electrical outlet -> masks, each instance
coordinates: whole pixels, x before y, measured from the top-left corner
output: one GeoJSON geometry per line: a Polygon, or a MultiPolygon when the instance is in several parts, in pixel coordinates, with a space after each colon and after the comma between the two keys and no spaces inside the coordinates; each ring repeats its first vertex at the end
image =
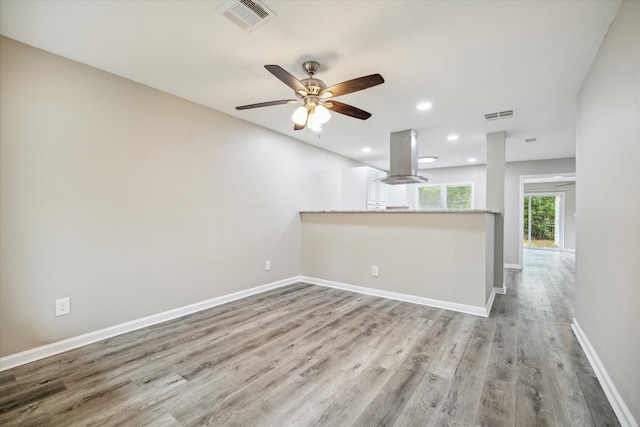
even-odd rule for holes
{"type": "Polygon", "coordinates": [[[65,315],[70,313],[70,299],[71,298],[67,297],[65,298],[57,299],[55,302],[56,311],[55,315],[58,316],[65,315]]]}
{"type": "Polygon", "coordinates": [[[271,269],[271,261],[269,260],[268,259],[265,263],[265,270],[268,271],[271,269]]]}
{"type": "Polygon", "coordinates": [[[378,266],[372,266],[372,276],[374,277],[378,277],[379,273],[379,269],[378,266]]]}

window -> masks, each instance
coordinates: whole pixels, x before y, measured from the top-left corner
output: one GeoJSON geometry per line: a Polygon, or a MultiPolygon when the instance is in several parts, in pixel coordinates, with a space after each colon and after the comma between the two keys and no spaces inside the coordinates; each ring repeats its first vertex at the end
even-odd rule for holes
{"type": "Polygon", "coordinates": [[[446,209],[471,209],[473,204],[472,189],[472,185],[450,185],[445,187],[446,191],[446,201],[447,199],[446,209]]]}
{"type": "Polygon", "coordinates": [[[441,186],[427,186],[423,187],[418,187],[418,209],[441,209],[441,186]]]}
{"type": "Polygon", "coordinates": [[[422,185],[417,188],[417,198],[416,205],[418,209],[431,210],[458,210],[473,209],[473,183],[460,183],[458,184],[422,185]]]}

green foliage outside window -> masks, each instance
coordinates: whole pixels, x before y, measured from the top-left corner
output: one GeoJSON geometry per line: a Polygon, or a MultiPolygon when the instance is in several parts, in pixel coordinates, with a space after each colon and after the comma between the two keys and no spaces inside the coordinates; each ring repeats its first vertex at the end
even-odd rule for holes
{"type": "MultiPolygon", "coordinates": [[[[555,232],[555,209],[556,203],[555,196],[532,196],[531,201],[531,240],[554,240],[555,232]]],[[[525,240],[529,235],[529,197],[525,197],[524,202],[524,230],[525,240]]]]}
{"type": "Polygon", "coordinates": [[[434,185],[430,186],[418,187],[418,209],[433,210],[447,209],[449,210],[472,209],[472,185],[434,185]],[[446,203],[443,203],[443,198],[446,198],[446,203]]]}
{"type": "Polygon", "coordinates": [[[467,185],[462,186],[451,186],[447,187],[447,209],[457,210],[464,209],[471,209],[471,202],[472,198],[471,191],[471,186],[467,185]]]}
{"type": "Polygon", "coordinates": [[[433,186],[429,187],[419,187],[419,209],[436,210],[441,209],[441,188],[438,186],[433,186]]]}

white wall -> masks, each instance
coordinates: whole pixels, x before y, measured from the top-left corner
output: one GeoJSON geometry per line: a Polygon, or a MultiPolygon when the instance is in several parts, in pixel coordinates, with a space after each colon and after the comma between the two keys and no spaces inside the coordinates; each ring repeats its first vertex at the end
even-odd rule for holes
{"type": "Polygon", "coordinates": [[[141,85],[1,37],[0,42],[0,236],[0,357],[160,312],[298,275],[300,271],[300,225],[298,211],[308,204],[312,179],[328,170],[354,166],[358,163],[234,118],[141,85]],[[71,296],[71,315],[54,317],[54,299],[71,296]],[[265,260],[271,260],[272,271],[264,271],[265,260]]]}
{"type": "Polygon", "coordinates": [[[577,138],[576,299],[575,317],[637,425],[640,420],[640,231],[640,39],[640,1],[623,1],[621,6],[580,89],[577,99],[577,138]]]}

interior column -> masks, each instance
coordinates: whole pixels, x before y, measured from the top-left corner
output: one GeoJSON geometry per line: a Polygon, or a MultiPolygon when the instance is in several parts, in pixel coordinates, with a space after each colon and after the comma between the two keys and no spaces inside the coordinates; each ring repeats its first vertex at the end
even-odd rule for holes
{"type": "Polygon", "coordinates": [[[494,253],[494,271],[493,278],[495,291],[503,294],[505,289],[503,276],[504,262],[504,209],[505,167],[505,147],[506,135],[504,131],[486,134],[487,145],[486,150],[486,208],[498,212],[495,216],[494,253]]]}

